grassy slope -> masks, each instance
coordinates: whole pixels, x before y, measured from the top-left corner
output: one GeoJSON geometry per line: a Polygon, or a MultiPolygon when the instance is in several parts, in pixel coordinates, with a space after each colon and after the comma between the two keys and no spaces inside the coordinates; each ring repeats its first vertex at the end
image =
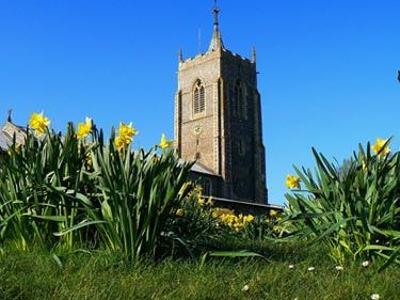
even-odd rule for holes
{"type": "Polygon", "coordinates": [[[72,254],[66,257],[62,257],[63,267],[58,266],[52,256],[43,252],[22,253],[8,251],[0,257],[0,299],[182,299],[296,299],[366,299],[370,299],[370,294],[379,293],[382,299],[399,299],[400,279],[400,270],[395,266],[379,274],[374,266],[364,270],[358,263],[351,266],[345,266],[343,271],[336,271],[333,263],[322,255],[322,251],[313,251],[304,259],[297,255],[291,255],[295,266],[294,270],[289,270],[290,257],[284,254],[284,259],[258,260],[248,259],[237,261],[227,259],[210,261],[201,268],[196,264],[185,261],[165,261],[159,264],[143,263],[138,266],[127,266],[105,253],[87,254],[72,254]],[[306,271],[311,265],[317,269],[313,272],[306,271]],[[250,289],[243,293],[242,287],[247,284],[250,289]]]}

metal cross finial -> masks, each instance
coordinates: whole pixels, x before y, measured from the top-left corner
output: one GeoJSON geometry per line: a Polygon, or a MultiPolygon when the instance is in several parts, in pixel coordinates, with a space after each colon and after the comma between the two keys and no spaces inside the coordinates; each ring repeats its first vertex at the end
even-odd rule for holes
{"type": "Polygon", "coordinates": [[[218,19],[218,16],[220,11],[217,4],[217,0],[214,0],[214,6],[213,10],[214,20],[214,25],[215,29],[219,30],[218,29],[219,21],[218,19]]]}

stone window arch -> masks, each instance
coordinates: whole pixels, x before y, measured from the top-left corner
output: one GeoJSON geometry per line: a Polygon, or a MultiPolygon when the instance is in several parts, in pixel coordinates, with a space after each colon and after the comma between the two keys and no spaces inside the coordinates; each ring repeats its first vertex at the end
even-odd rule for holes
{"type": "Polygon", "coordinates": [[[204,112],[205,110],[205,89],[204,84],[200,81],[202,80],[197,80],[195,83],[193,90],[193,112],[194,114],[198,114],[204,112]]]}

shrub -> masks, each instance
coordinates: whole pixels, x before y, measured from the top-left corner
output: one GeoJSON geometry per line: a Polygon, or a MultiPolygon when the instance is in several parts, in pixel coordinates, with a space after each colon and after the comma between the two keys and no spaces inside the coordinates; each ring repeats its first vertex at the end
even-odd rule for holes
{"type": "Polygon", "coordinates": [[[70,250],[84,244],[98,245],[100,241],[108,250],[122,252],[126,260],[135,261],[144,256],[154,258],[160,244],[161,232],[167,224],[172,212],[182,201],[191,190],[191,185],[185,185],[192,163],[179,163],[176,153],[170,148],[171,144],[163,134],[160,145],[146,152],[145,150],[132,151],[130,146],[137,131],[129,124],[121,123],[116,136],[113,131],[108,145],[104,143],[103,133],[95,129],[90,118],[78,125],[76,130],[70,123],[64,136],[49,129],[49,120],[42,114],[32,114],[26,140],[23,145],[18,145],[15,140],[8,153],[2,159],[3,164],[0,169],[0,244],[9,241],[16,243],[18,248],[25,250],[33,244],[50,249],[59,246],[70,250]]]}
{"type": "Polygon", "coordinates": [[[220,244],[224,244],[226,240],[235,241],[241,240],[250,241],[272,239],[287,235],[287,228],[288,224],[281,224],[282,217],[278,211],[272,211],[267,215],[238,214],[232,209],[217,207],[210,196],[208,199],[203,196],[201,187],[196,186],[194,190],[190,193],[182,204],[176,211],[176,218],[171,218],[167,231],[168,236],[175,241],[173,248],[179,250],[189,251],[193,258],[195,252],[209,251],[214,248],[221,249],[220,244]]]}
{"type": "Polygon", "coordinates": [[[287,183],[290,188],[295,188],[292,193],[286,195],[289,206],[287,213],[300,234],[310,233],[319,241],[329,246],[331,256],[340,263],[347,257],[354,259],[362,257],[372,259],[378,256],[386,258],[388,264],[395,261],[400,249],[400,208],[399,204],[400,188],[400,152],[390,154],[389,141],[378,140],[372,148],[369,142],[366,148],[359,146],[359,152],[339,166],[329,162],[322,154],[313,149],[316,165],[315,172],[304,168],[300,169],[296,168],[297,178],[287,177],[287,183]],[[300,181],[304,188],[300,190],[300,181]]]}
{"type": "Polygon", "coordinates": [[[16,243],[18,248],[27,249],[29,245],[35,243],[43,247],[52,247],[58,244],[71,248],[78,234],[70,232],[59,239],[52,234],[66,229],[84,220],[79,204],[75,199],[76,194],[87,189],[90,184],[85,168],[86,149],[76,140],[73,126],[70,123],[64,137],[46,129],[46,133],[38,137],[31,132],[27,132],[27,137],[24,145],[19,145],[14,141],[7,155],[3,159],[0,174],[0,242],[9,239],[16,243]]]}
{"type": "Polygon", "coordinates": [[[179,205],[191,189],[190,185],[185,185],[192,163],[181,164],[173,150],[165,151],[159,156],[154,148],[147,152],[141,150],[133,152],[128,148],[120,150],[113,146],[113,136],[108,145],[104,145],[101,139],[97,148],[91,155],[95,175],[96,189],[95,194],[87,196],[81,195],[79,197],[88,217],[88,224],[95,224],[99,236],[108,249],[112,251],[121,251],[128,260],[135,261],[143,256],[155,257],[159,244],[160,234],[165,227],[173,209],[179,205]]]}
{"type": "Polygon", "coordinates": [[[213,208],[214,203],[211,197],[205,200],[202,194],[202,188],[193,182],[189,182],[186,184],[192,186],[191,191],[175,210],[165,229],[164,235],[167,240],[166,246],[172,247],[174,254],[190,254],[191,258],[196,260],[197,254],[201,253],[208,244],[218,240],[221,236],[221,231],[217,225],[216,219],[212,217],[211,211],[213,208]]]}

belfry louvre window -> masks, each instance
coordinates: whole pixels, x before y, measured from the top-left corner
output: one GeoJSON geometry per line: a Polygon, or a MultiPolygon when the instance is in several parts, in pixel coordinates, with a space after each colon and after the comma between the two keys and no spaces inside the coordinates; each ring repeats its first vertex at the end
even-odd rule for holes
{"type": "Polygon", "coordinates": [[[196,114],[203,112],[204,112],[205,108],[205,90],[204,86],[200,80],[198,80],[195,85],[194,87],[193,96],[193,113],[196,114]]]}

